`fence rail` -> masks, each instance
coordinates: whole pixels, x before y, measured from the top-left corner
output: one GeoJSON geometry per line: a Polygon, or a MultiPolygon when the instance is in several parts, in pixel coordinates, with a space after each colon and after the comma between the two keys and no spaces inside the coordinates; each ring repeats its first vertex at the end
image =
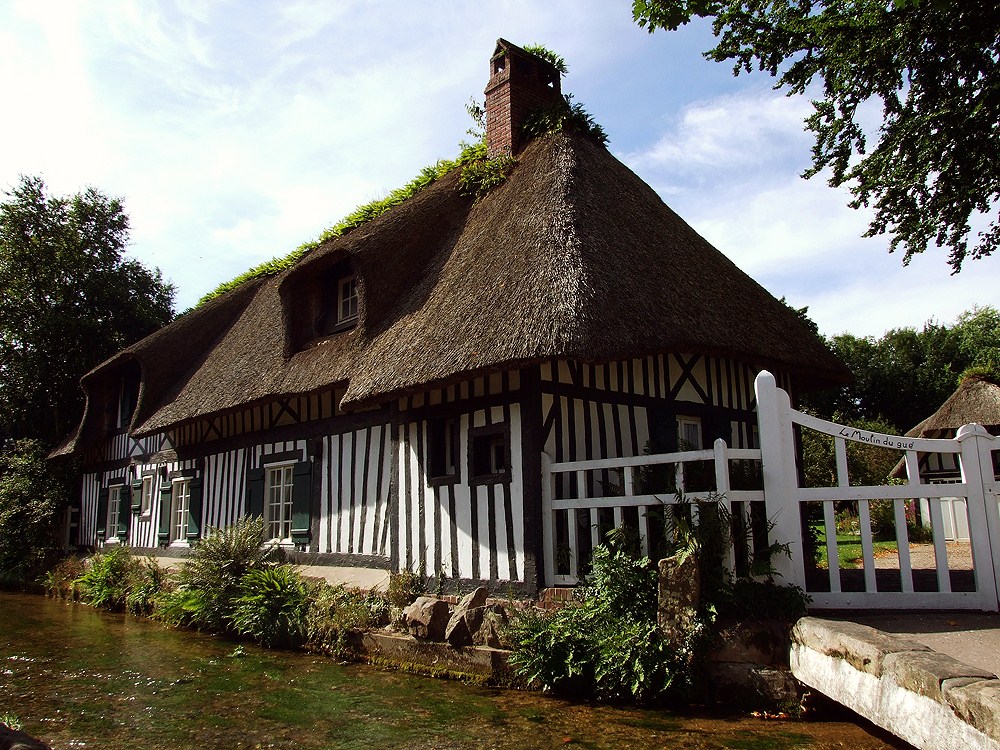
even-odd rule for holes
{"type": "MultiPolygon", "coordinates": [[[[716,502],[723,503],[730,514],[752,502],[763,502],[762,490],[734,489],[731,485],[732,462],[761,462],[761,451],[753,449],[730,449],[722,439],[715,441],[714,449],[554,463],[543,453],[543,542],[545,549],[545,579],[548,585],[572,585],[578,582],[584,562],[592,549],[603,540],[604,530],[630,524],[637,534],[641,553],[650,554],[658,519],[667,507],[681,503],[692,503],[697,521],[697,503],[716,502]],[[673,470],[659,491],[651,491],[641,473],[654,471],[658,466],[673,470]],[[699,476],[697,483],[690,481],[695,466],[711,464],[710,477],[699,476]],[[595,480],[594,473],[598,473],[604,478],[595,480]]],[[[726,564],[733,565],[735,551],[731,549],[726,564]]]]}

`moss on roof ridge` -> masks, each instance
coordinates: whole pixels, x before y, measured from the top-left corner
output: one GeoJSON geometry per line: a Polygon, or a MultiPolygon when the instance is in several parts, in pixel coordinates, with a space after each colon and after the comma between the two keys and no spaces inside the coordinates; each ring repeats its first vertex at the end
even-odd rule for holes
{"type": "Polygon", "coordinates": [[[457,168],[487,160],[485,140],[472,144],[463,144],[459,156],[454,159],[443,159],[421,170],[418,175],[403,186],[392,191],[385,197],[359,206],[338,222],[321,233],[315,240],[307,241],[285,256],[273,258],[249,269],[233,279],[223,283],[199,299],[192,310],[197,308],[209,301],[251,280],[275,275],[293,266],[308,253],[327,241],[344,235],[356,228],[380,216],[408,199],[457,168]]]}

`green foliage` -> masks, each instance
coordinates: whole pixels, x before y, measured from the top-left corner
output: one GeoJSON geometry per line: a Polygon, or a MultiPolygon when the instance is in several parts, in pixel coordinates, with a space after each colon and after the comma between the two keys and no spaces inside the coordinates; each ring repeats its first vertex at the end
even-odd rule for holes
{"type": "MultiPolygon", "coordinates": [[[[878,486],[890,483],[890,474],[902,456],[901,452],[887,448],[854,441],[845,441],[850,486],[878,486]]],[[[802,451],[802,463],[805,487],[837,487],[836,458],[833,438],[808,428],[801,428],[800,439],[802,451]]],[[[847,423],[856,428],[884,434],[896,434],[894,426],[883,419],[859,419],[847,420],[842,414],[834,413],[830,420],[842,424],[847,423]]]]}
{"type": "Polygon", "coordinates": [[[310,594],[309,587],[298,572],[291,565],[281,564],[273,567],[251,570],[243,576],[240,582],[240,595],[235,600],[230,617],[235,632],[252,638],[265,647],[296,647],[304,643],[306,632],[306,614],[310,607],[310,594]]]}
{"type": "Polygon", "coordinates": [[[672,651],[660,634],[656,620],[657,570],[647,558],[636,558],[626,552],[599,545],[594,551],[589,575],[578,590],[579,602],[550,613],[527,609],[515,615],[506,634],[513,647],[510,663],[519,676],[548,690],[592,696],[601,699],[630,698],[645,702],[662,695],[672,686],[679,688],[686,679],[686,668],[692,652],[685,647],[672,651]]]}
{"type": "Polygon", "coordinates": [[[391,606],[401,608],[410,604],[420,596],[426,594],[426,585],[423,577],[418,575],[411,571],[404,571],[391,574],[386,595],[387,600],[391,606]]]}
{"type": "Polygon", "coordinates": [[[23,725],[19,717],[15,714],[11,712],[0,714],[0,724],[4,725],[13,730],[18,731],[23,731],[23,725]]]}
{"type": "Polygon", "coordinates": [[[67,467],[47,464],[45,446],[38,440],[22,439],[0,450],[0,584],[14,585],[30,581],[42,573],[47,561],[59,554],[61,543],[59,536],[62,515],[68,503],[71,491],[71,481],[67,467]]]}
{"type": "Polygon", "coordinates": [[[459,180],[460,192],[477,198],[487,194],[506,180],[516,164],[515,159],[508,154],[501,154],[491,159],[482,159],[471,162],[462,169],[459,180]]]}
{"type": "Polygon", "coordinates": [[[171,321],[174,287],[164,282],[158,270],[151,271],[125,255],[128,242],[128,219],[120,200],[109,198],[91,187],[71,197],[50,196],[41,177],[23,177],[0,204],[0,446],[9,438],[34,437],[52,446],[80,419],[84,398],[78,384],[80,377],[116,352],[171,321]]]}
{"type": "Polygon", "coordinates": [[[805,125],[815,136],[809,177],[825,172],[832,186],[848,185],[854,197],[851,206],[874,206],[874,215],[866,235],[890,234],[890,250],[904,249],[904,264],[931,245],[949,249],[949,264],[957,272],[965,259],[989,256],[1000,242],[1000,227],[996,210],[1000,192],[1000,57],[1000,16],[986,3],[906,0],[782,0],[749,4],[738,0],[633,0],[633,18],[646,29],[675,29],[696,17],[711,17],[718,44],[704,54],[711,60],[734,62],[734,73],[766,70],[787,93],[810,95],[814,110],[805,125]],[[876,138],[860,115],[872,102],[883,113],[876,138]],[[987,228],[978,233],[973,226],[990,220],[987,228]]]}
{"type": "Polygon", "coordinates": [[[730,620],[778,620],[788,622],[793,622],[806,614],[810,598],[802,589],[795,586],[781,585],[771,580],[757,580],[745,577],[733,579],[714,605],[719,618],[730,620]]]}
{"type": "Polygon", "coordinates": [[[175,624],[189,625],[212,632],[226,632],[229,628],[235,600],[242,594],[241,582],[248,573],[273,567],[278,561],[275,547],[263,547],[264,523],[261,517],[243,518],[235,524],[224,529],[213,529],[195,546],[176,574],[177,588],[160,598],[153,615],[175,624]]]}
{"type": "Polygon", "coordinates": [[[534,111],[526,117],[523,126],[524,133],[533,138],[550,133],[575,132],[586,134],[603,144],[607,144],[608,137],[605,131],[579,103],[572,103],[572,95],[566,94],[561,101],[534,111]]]}
{"type": "Polygon", "coordinates": [[[565,76],[568,72],[568,67],[564,58],[551,50],[539,44],[532,44],[530,45],[525,45],[522,49],[527,52],[550,63],[554,66],[561,76],[565,76]]]}
{"type": "Polygon", "coordinates": [[[45,572],[43,580],[43,585],[48,595],[54,598],[59,598],[75,600],[78,595],[76,580],[85,573],[85,566],[83,560],[75,556],[68,556],[59,561],[55,566],[45,572]]]}
{"type": "Polygon", "coordinates": [[[124,611],[132,570],[137,561],[127,545],[113,545],[106,547],[86,562],[84,572],[75,582],[81,600],[95,607],[115,611],[124,611]]]}
{"type": "Polygon", "coordinates": [[[150,616],[154,610],[158,599],[170,586],[168,572],[158,565],[155,559],[149,557],[141,559],[136,559],[134,564],[129,571],[129,576],[125,599],[125,611],[129,614],[137,616],[150,616]]]}
{"type": "Polygon", "coordinates": [[[806,395],[802,402],[824,418],[831,419],[835,413],[852,424],[861,419],[875,420],[881,418],[887,421],[893,434],[909,429],[933,413],[952,393],[959,384],[961,375],[970,368],[981,368],[985,371],[1000,370],[1000,313],[994,307],[975,307],[961,314],[951,327],[930,321],[920,330],[905,328],[891,330],[879,339],[843,334],[828,340],[832,349],[847,365],[854,376],[853,382],[834,390],[806,395]]]}
{"type": "Polygon", "coordinates": [[[307,616],[308,646],[321,652],[341,658],[350,657],[349,637],[351,633],[360,632],[384,626],[389,622],[390,604],[386,598],[374,592],[366,592],[337,585],[321,587],[310,605],[307,616]]]}

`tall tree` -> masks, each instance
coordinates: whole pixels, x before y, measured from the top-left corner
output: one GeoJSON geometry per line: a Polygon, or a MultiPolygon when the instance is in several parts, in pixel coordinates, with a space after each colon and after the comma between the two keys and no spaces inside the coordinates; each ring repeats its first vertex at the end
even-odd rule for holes
{"type": "Polygon", "coordinates": [[[806,127],[815,134],[809,178],[829,167],[831,186],[848,185],[854,197],[852,207],[874,205],[875,212],[866,236],[890,234],[890,250],[904,249],[903,264],[933,243],[950,251],[949,263],[957,273],[967,257],[978,258],[990,255],[1000,242],[1000,128],[1000,5],[982,0],[633,0],[633,17],[642,28],[675,30],[695,17],[711,18],[718,44],[704,55],[715,61],[734,61],[734,75],[758,69],[776,78],[775,88],[816,97],[806,127]],[[881,107],[882,121],[876,138],[866,132],[859,112],[871,102],[881,107]]]}
{"type": "Polygon", "coordinates": [[[78,383],[81,376],[113,353],[171,321],[174,289],[157,270],[150,271],[137,261],[124,256],[128,239],[129,222],[120,200],[107,197],[91,187],[70,197],[50,196],[41,177],[23,177],[0,204],[0,443],[13,438],[38,438],[50,445],[63,436],[81,416],[83,396],[78,383]]]}
{"type": "Polygon", "coordinates": [[[951,327],[930,321],[920,330],[905,328],[891,330],[879,339],[842,334],[827,340],[832,349],[848,366],[854,376],[853,382],[833,391],[809,394],[802,400],[821,416],[832,419],[835,414],[847,421],[886,419],[896,430],[907,430],[931,414],[948,398],[958,385],[962,373],[972,367],[1000,372],[1000,312],[990,306],[964,312],[951,327]]]}

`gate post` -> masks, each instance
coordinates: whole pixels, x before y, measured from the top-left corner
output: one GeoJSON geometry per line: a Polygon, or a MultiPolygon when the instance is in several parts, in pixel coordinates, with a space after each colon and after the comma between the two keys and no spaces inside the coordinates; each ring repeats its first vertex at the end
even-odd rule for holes
{"type": "Polygon", "coordinates": [[[541,483],[542,529],[543,549],[542,553],[543,563],[543,587],[553,587],[556,569],[555,562],[555,528],[552,505],[553,495],[553,480],[551,472],[552,459],[544,450],[541,454],[541,483]]]}
{"type": "Polygon", "coordinates": [[[962,480],[966,485],[968,518],[977,590],[983,598],[982,608],[1000,612],[998,593],[1000,571],[1000,514],[993,469],[992,448],[997,439],[992,436],[980,424],[967,424],[959,429],[956,438],[961,447],[961,464],[962,480]]]}
{"type": "Polygon", "coordinates": [[[790,557],[781,556],[773,561],[774,567],[785,583],[805,589],[805,580],[800,511],[796,495],[797,481],[795,469],[794,443],[790,417],[791,406],[787,394],[776,386],[775,377],[765,369],[756,376],[755,383],[766,515],[774,525],[769,534],[769,542],[789,545],[790,557]]]}

